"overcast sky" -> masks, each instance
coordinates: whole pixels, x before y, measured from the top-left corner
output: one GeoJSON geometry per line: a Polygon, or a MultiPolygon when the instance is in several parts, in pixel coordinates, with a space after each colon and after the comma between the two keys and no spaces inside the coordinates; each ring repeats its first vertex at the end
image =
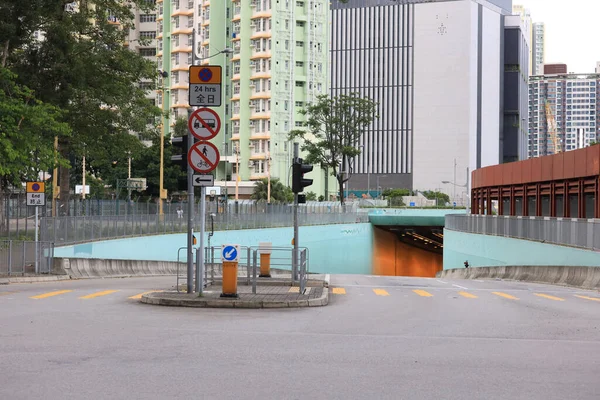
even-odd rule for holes
{"type": "Polygon", "coordinates": [[[544,22],[546,26],[546,63],[553,63],[558,62],[567,64],[569,72],[584,73],[594,72],[596,63],[600,58],[600,35],[598,29],[599,25],[598,20],[600,16],[600,0],[513,0],[513,4],[521,4],[530,10],[533,22],[544,22]]]}

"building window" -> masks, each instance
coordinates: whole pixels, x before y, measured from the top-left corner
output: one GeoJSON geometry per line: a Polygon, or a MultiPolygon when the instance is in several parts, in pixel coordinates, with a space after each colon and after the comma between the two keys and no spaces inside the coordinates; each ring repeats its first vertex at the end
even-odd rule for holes
{"type": "Polygon", "coordinates": [[[296,41],[296,46],[298,47],[302,47],[304,46],[304,42],[302,41],[296,41]]]}
{"type": "Polygon", "coordinates": [[[156,15],[152,14],[141,14],[140,17],[140,23],[152,22],[156,22],[156,15]]]}
{"type": "Polygon", "coordinates": [[[299,7],[304,7],[305,5],[304,1],[296,1],[296,6],[299,7]]]}
{"type": "Polygon", "coordinates": [[[139,54],[144,57],[151,57],[156,56],[156,48],[142,48],[139,50],[139,54]]]}
{"type": "Polygon", "coordinates": [[[304,62],[302,61],[296,61],[296,66],[299,67],[304,67],[304,62]]]}
{"type": "Polygon", "coordinates": [[[140,39],[155,39],[156,37],[156,31],[140,31],[140,39]]]}
{"type": "Polygon", "coordinates": [[[305,86],[305,82],[301,81],[296,81],[295,84],[296,87],[303,87],[305,86]]]}

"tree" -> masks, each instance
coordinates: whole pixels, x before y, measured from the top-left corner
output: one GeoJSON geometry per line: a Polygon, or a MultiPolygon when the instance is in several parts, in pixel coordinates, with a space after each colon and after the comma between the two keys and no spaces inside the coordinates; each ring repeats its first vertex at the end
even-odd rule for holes
{"type": "MultiPolygon", "coordinates": [[[[3,194],[12,186],[20,186],[21,182],[28,180],[37,180],[39,171],[50,171],[56,163],[65,164],[65,160],[56,156],[54,149],[54,136],[67,137],[70,132],[68,125],[59,121],[61,117],[61,112],[53,106],[43,103],[35,98],[32,91],[28,88],[15,82],[17,76],[4,68],[0,66],[0,210],[3,210],[3,194]]],[[[5,227],[4,213],[0,213],[0,232],[5,227]]]]}
{"type": "Polygon", "coordinates": [[[344,183],[348,181],[352,175],[353,159],[361,153],[358,147],[359,140],[364,132],[376,117],[377,104],[370,99],[361,97],[354,92],[347,95],[343,94],[332,98],[326,95],[319,95],[315,104],[310,104],[301,112],[307,116],[306,130],[294,130],[288,135],[291,140],[299,138],[303,140],[301,150],[309,153],[303,162],[319,165],[323,168],[331,168],[331,175],[338,180],[340,200],[344,204],[344,183]]]}
{"type": "MultiPolygon", "coordinates": [[[[280,182],[278,178],[271,178],[271,201],[285,203],[289,203],[293,201],[293,193],[290,188],[284,185],[280,182]]],[[[258,200],[262,200],[266,201],[268,196],[268,179],[264,178],[257,181],[254,188],[253,194],[251,195],[251,199],[258,200]]]]}
{"type": "Polygon", "coordinates": [[[311,191],[311,192],[306,193],[306,200],[309,201],[317,201],[317,197],[316,193],[315,193],[311,191]]]}
{"type": "Polygon", "coordinates": [[[444,205],[448,203],[450,203],[450,197],[446,194],[442,192],[436,191],[425,191],[421,193],[428,199],[431,200],[436,200],[436,205],[440,205],[440,204],[444,205]]]}
{"type": "MultiPolygon", "coordinates": [[[[160,114],[160,110],[145,98],[146,92],[137,85],[142,80],[155,79],[157,73],[154,64],[124,46],[130,29],[134,26],[133,6],[137,6],[146,11],[151,7],[147,1],[139,0],[125,2],[118,0],[93,0],[74,2],[75,6],[66,7],[68,1],[33,0],[34,4],[29,4],[25,27],[17,29],[21,21],[21,5],[6,6],[7,0],[0,0],[3,8],[11,12],[3,14],[1,20],[8,29],[0,29],[0,40],[3,45],[2,60],[8,68],[18,73],[20,83],[27,83],[41,101],[51,104],[63,111],[59,119],[71,127],[74,135],[59,137],[59,151],[64,159],[80,159],[84,152],[89,155],[107,153],[117,157],[134,150],[135,145],[123,138],[133,132],[145,137],[156,129],[147,122],[160,114]],[[32,38],[33,30],[43,31],[44,39],[37,41],[32,38]],[[113,154],[111,150],[115,143],[123,143],[129,147],[118,147],[113,154]]],[[[66,205],[60,211],[67,214],[71,185],[70,168],[61,168],[59,176],[61,201],[66,205]]]]}

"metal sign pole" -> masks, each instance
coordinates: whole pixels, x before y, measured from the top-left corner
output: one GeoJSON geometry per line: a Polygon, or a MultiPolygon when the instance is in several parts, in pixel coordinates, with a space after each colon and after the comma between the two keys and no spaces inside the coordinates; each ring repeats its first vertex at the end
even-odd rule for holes
{"type": "MultiPolygon", "coordinates": [[[[193,283],[194,275],[193,252],[194,202],[193,171],[191,165],[187,162],[187,185],[188,199],[187,244],[187,293],[193,293],[194,287],[193,283]]],[[[194,142],[194,136],[188,131],[188,154],[194,142]]]]}
{"type": "MultiPolygon", "coordinates": [[[[299,247],[298,238],[298,193],[294,193],[293,217],[294,233],[294,241],[292,261],[292,280],[294,281],[298,279],[298,245],[299,247]]],[[[293,162],[295,163],[299,155],[299,147],[298,143],[294,143],[293,154],[293,162]]]]}
{"type": "Polygon", "coordinates": [[[39,258],[38,260],[39,255],[38,246],[39,246],[38,241],[38,212],[38,206],[35,206],[35,273],[39,275],[39,258]]]}
{"type": "Polygon", "coordinates": [[[206,215],[206,188],[201,186],[200,213],[200,228],[199,249],[197,254],[198,260],[196,271],[196,293],[202,293],[203,288],[202,281],[202,271],[204,271],[204,266],[205,262],[204,257],[204,242],[206,215]]]}

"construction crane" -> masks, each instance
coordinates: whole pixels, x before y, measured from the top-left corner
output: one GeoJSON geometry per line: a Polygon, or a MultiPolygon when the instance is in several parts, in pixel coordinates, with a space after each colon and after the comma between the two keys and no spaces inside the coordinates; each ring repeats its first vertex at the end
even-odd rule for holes
{"type": "MultiPolygon", "coordinates": [[[[549,99],[546,99],[545,102],[546,117],[547,123],[547,132],[551,141],[553,145],[553,154],[557,154],[561,151],[560,147],[560,143],[557,134],[556,123],[549,99]]],[[[546,152],[548,155],[549,153],[547,150],[546,152]]],[[[548,151],[548,146],[546,146],[546,147],[548,151]]]]}

